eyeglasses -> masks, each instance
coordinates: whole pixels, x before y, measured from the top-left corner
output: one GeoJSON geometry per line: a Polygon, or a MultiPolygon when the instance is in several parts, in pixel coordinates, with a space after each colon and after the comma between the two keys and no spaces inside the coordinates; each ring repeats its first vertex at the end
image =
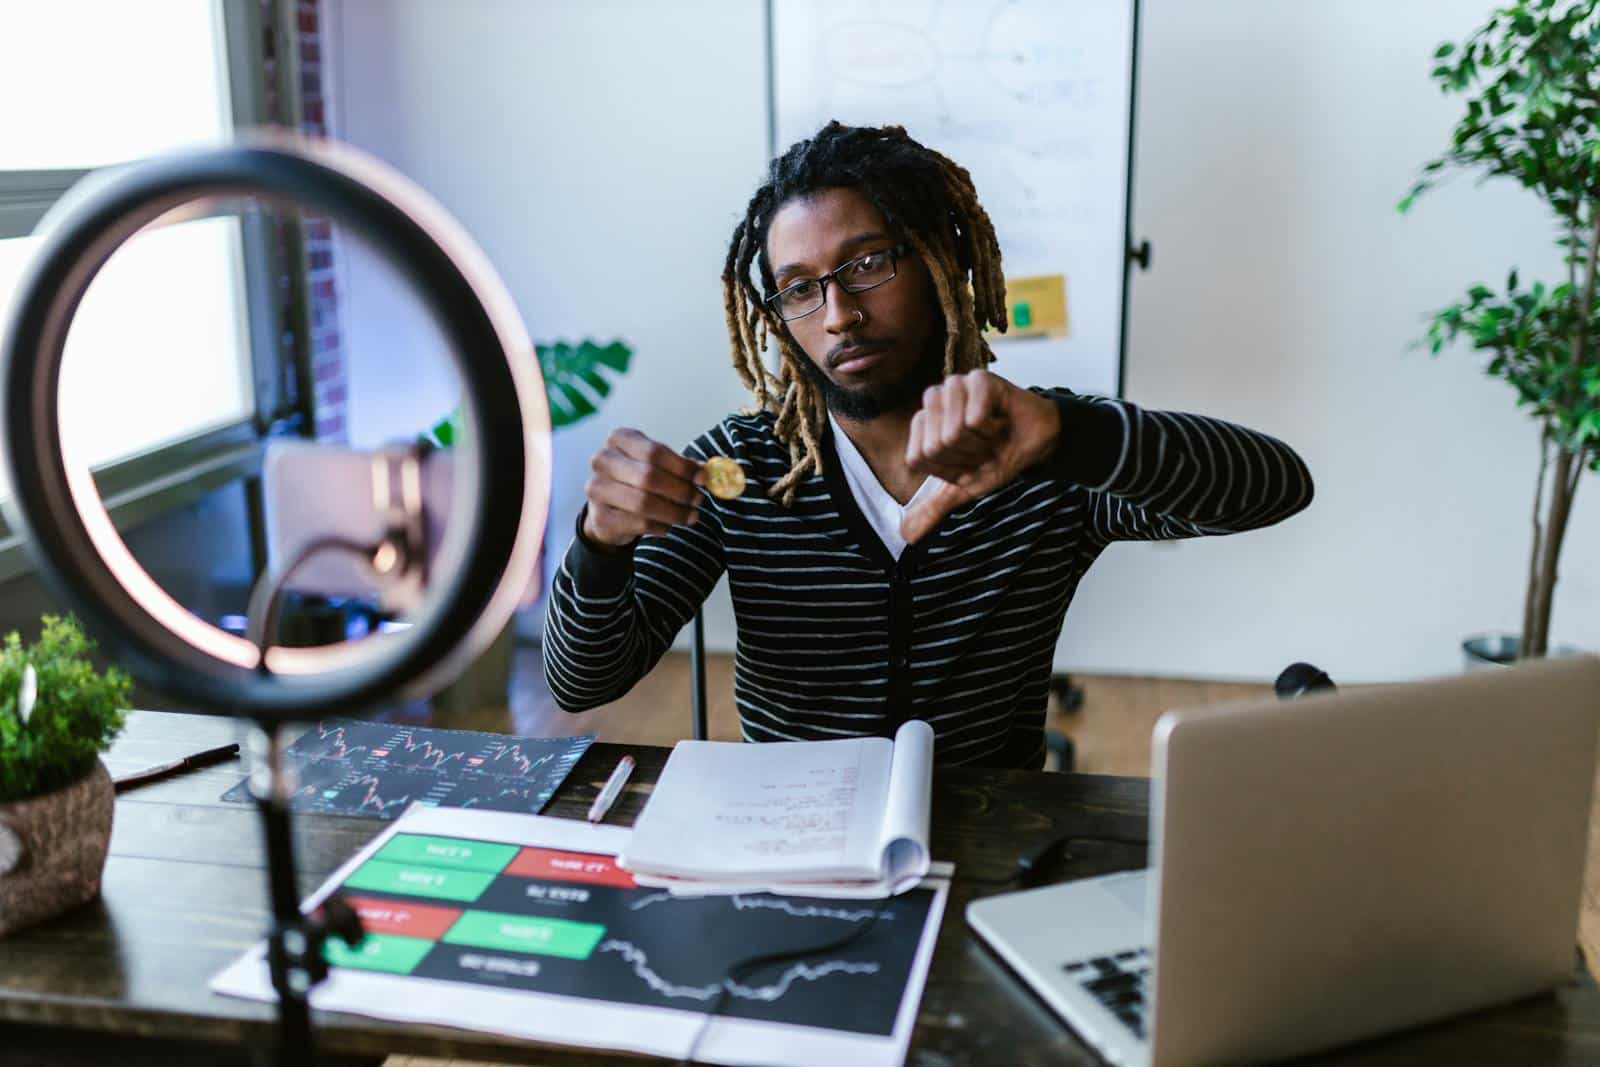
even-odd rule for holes
{"type": "Polygon", "coordinates": [[[847,293],[860,293],[882,285],[895,278],[897,259],[909,251],[908,245],[901,244],[885,250],[872,252],[850,260],[819,278],[801,280],[768,297],[766,301],[783,320],[788,321],[810,314],[823,307],[826,301],[826,286],[831,281],[837,281],[847,293]]]}

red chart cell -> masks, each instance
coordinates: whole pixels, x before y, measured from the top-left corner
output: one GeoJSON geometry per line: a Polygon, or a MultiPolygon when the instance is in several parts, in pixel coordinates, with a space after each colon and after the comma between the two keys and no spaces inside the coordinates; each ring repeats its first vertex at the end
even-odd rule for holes
{"type": "Polygon", "coordinates": [[[372,933],[395,934],[436,941],[452,926],[462,913],[461,909],[390,901],[347,895],[344,899],[360,916],[364,931],[372,933]]]}
{"type": "Polygon", "coordinates": [[[617,866],[613,857],[596,854],[524,847],[502,874],[559,881],[633,888],[637,885],[630,874],[617,866]]]}

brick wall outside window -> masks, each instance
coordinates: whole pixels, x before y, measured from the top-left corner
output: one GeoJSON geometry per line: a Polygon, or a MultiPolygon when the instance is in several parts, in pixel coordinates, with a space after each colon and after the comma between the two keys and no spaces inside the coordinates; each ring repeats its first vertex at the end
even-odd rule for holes
{"type": "MultiPolygon", "coordinates": [[[[280,125],[296,125],[304,134],[327,136],[323,25],[323,13],[318,0],[261,0],[267,115],[280,125]],[[298,116],[292,100],[283,100],[279,88],[282,83],[281,64],[298,73],[298,116]],[[293,7],[293,31],[282,40],[282,2],[293,7]]],[[[310,384],[315,438],[325,441],[342,442],[347,439],[348,380],[339,327],[339,296],[332,228],[327,219],[307,218],[303,230],[309,324],[310,384]]],[[[295,383],[290,382],[290,395],[294,396],[295,383]]],[[[288,296],[288,286],[279,287],[288,296]]]]}

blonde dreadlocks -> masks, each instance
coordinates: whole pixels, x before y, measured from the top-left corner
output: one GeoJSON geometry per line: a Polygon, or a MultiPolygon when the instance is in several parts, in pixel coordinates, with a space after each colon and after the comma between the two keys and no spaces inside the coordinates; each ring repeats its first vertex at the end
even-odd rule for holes
{"type": "Polygon", "coordinates": [[[775,434],[789,447],[791,467],[768,493],[790,507],[799,483],[809,473],[822,473],[820,440],[826,416],[824,397],[804,373],[805,356],[766,299],[775,288],[765,245],[769,225],[777,210],[791,200],[832,188],[854,188],[862,192],[884,216],[892,231],[918,253],[932,277],[944,320],[944,375],[980,369],[995,359],[982,335],[987,325],[1004,333],[1007,323],[1000,252],[991,222],[979,202],[969,173],[950,159],[912,139],[901,126],[849,127],[834,121],[812,138],[798,142],[772,162],[768,180],[756,191],[732,236],[723,271],[724,301],[734,367],[760,407],[776,414],[775,434]],[[781,359],[777,376],[761,360],[769,336],[776,340],[781,359]],[[762,290],[751,280],[751,262],[757,263],[762,290]]]}

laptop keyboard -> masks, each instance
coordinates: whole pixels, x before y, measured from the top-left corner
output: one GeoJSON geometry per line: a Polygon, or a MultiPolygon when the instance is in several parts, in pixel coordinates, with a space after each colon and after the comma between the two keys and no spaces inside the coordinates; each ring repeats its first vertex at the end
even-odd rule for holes
{"type": "Polygon", "coordinates": [[[1063,964],[1063,970],[1093,996],[1140,1039],[1145,1039],[1147,1030],[1147,991],[1150,979],[1150,954],[1148,948],[1140,948],[1063,964]]]}

